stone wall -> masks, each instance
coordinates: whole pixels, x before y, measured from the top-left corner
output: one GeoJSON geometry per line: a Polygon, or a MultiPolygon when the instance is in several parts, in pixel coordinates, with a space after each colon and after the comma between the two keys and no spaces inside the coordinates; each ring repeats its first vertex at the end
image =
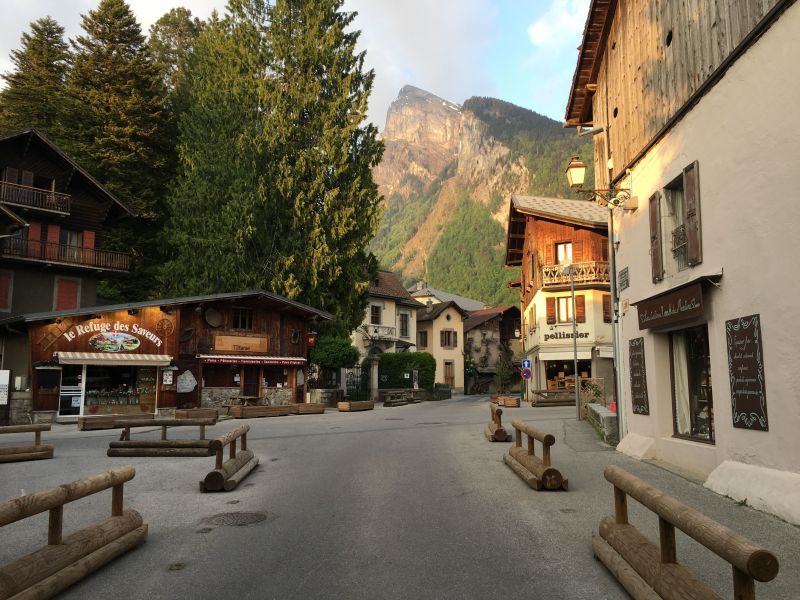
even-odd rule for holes
{"type": "Polygon", "coordinates": [[[10,393],[9,404],[9,424],[13,425],[30,424],[29,415],[32,417],[32,393],[29,391],[15,391],[10,393]]]}
{"type": "Polygon", "coordinates": [[[323,404],[327,406],[336,406],[339,402],[344,401],[344,390],[336,388],[338,389],[313,389],[309,390],[310,394],[310,403],[316,403],[323,404]]]}
{"type": "Polygon", "coordinates": [[[230,398],[240,396],[240,387],[232,387],[230,388],[203,388],[201,391],[201,408],[217,408],[229,402],[230,398]]]}
{"type": "Polygon", "coordinates": [[[612,412],[604,406],[594,403],[587,404],[587,419],[603,438],[604,442],[613,445],[618,444],[619,440],[617,414],[612,412]]]}
{"type": "Polygon", "coordinates": [[[294,402],[294,390],[288,386],[283,388],[268,388],[264,389],[264,396],[258,403],[262,405],[269,405],[273,406],[280,405],[287,405],[294,402]]]}

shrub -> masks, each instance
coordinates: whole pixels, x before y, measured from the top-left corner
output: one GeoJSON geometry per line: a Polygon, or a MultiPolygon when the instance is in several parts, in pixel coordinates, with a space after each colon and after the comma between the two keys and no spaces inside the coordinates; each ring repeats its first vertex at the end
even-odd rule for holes
{"type": "Polygon", "coordinates": [[[411,388],[413,384],[412,370],[418,370],[419,381],[419,388],[431,391],[434,385],[436,366],[435,360],[431,354],[423,352],[409,352],[407,353],[384,353],[380,355],[378,368],[379,376],[379,388],[384,389],[411,388]],[[409,377],[404,377],[407,372],[409,377]]]}
{"type": "Polygon", "coordinates": [[[321,336],[317,342],[317,345],[311,349],[310,358],[310,362],[316,364],[325,369],[353,368],[356,365],[360,356],[358,349],[353,346],[350,338],[343,338],[327,336],[321,336]]]}

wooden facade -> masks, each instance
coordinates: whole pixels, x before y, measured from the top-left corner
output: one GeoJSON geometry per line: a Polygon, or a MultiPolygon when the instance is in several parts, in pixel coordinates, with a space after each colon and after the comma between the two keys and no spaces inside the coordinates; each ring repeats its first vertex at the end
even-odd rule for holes
{"type": "Polygon", "coordinates": [[[604,189],[620,179],[646,148],[661,137],[726,69],[731,58],[757,34],[761,25],[766,26],[791,3],[784,0],[735,0],[701,1],[654,0],[646,2],[633,0],[593,0],[566,113],[566,126],[600,126],[604,130],[594,137],[595,188],[604,189]]]}

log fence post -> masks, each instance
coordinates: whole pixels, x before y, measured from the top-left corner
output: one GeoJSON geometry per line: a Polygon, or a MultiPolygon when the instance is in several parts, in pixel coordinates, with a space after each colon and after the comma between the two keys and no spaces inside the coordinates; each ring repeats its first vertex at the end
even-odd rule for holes
{"type": "Polygon", "coordinates": [[[62,543],[63,521],[63,504],[49,510],[48,531],[48,545],[59,545],[62,543]]]}
{"type": "Polygon", "coordinates": [[[624,491],[614,485],[615,520],[617,524],[628,524],[627,497],[624,491]]]}
{"type": "Polygon", "coordinates": [[[215,453],[215,469],[208,473],[200,483],[200,490],[204,492],[229,491],[235,488],[241,480],[245,477],[258,465],[259,461],[252,451],[247,448],[246,434],[249,430],[249,425],[243,425],[209,441],[212,449],[215,453]],[[229,458],[226,462],[222,459],[227,445],[229,458]],[[241,439],[241,449],[237,452],[237,439],[241,439]]]}
{"type": "Polygon", "coordinates": [[[123,512],[124,484],[120,483],[112,487],[112,516],[121,516],[123,512]]]}
{"type": "Polygon", "coordinates": [[[235,438],[230,442],[229,447],[229,459],[233,459],[236,457],[237,447],[237,443],[235,438]]]}
{"type": "Polygon", "coordinates": [[[42,444],[42,438],[41,431],[50,431],[50,424],[31,424],[27,425],[22,425],[0,426],[0,434],[25,433],[34,433],[34,445],[26,445],[6,446],[0,447],[0,463],[32,460],[47,459],[52,458],[54,449],[52,445],[42,444]]]}
{"type": "Polygon", "coordinates": [[[520,420],[515,420],[511,423],[515,430],[515,444],[504,457],[504,462],[532,488],[538,490],[544,489],[555,490],[568,488],[568,480],[563,477],[560,472],[551,465],[551,452],[550,448],[555,442],[554,436],[520,420]],[[542,459],[535,455],[535,441],[542,443],[542,459]],[[523,432],[527,438],[527,448],[522,448],[522,436],[523,432]]]}

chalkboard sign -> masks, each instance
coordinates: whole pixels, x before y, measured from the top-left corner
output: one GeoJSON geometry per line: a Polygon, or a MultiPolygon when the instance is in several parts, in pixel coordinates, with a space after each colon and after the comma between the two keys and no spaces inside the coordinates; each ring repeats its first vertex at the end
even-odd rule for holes
{"type": "Polygon", "coordinates": [[[733,427],[764,431],[768,431],[768,425],[761,332],[760,327],[760,317],[758,314],[726,321],[726,335],[731,395],[733,427]]]}
{"type": "Polygon", "coordinates": [[[631,388],[632,400],[632,409],[634,413],[644,415],[649,415],[649,404],[647,388],[645,360],[644,345],[644,338],[641,337],[629,340],[629,364],[631,388]]]}

